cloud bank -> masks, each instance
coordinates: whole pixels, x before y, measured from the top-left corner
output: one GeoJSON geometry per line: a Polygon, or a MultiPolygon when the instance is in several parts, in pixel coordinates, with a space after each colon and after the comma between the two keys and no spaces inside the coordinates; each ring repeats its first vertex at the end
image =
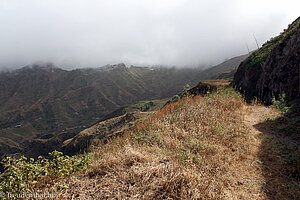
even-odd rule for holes
{"type": "Polygon", "coordinates": [[[254,33],[261,46],[265,41],[278,34],[300,14],[296,11],[300,6],[299,1],[293,0],[280,1],[274,0],[254,0],[250,1],[242,0],[213,0],[207,1],[191,0],[74,0],[0,0],[0,68],[18,68],[36,62],[52,62],[61,67],[67,68],[90,67],[95,67],[122,62],[129,64],[142,65],[201,66],[208,66],[222,61],[230,57],[247,53],[246,43],[252,51],[256,46],[253,36],[254,33]]]}

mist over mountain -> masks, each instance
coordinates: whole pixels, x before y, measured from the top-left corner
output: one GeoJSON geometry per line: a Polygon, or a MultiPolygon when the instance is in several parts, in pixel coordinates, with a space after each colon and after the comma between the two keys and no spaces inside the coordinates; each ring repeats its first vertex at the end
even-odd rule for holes
{"type": "Polygon", "coordinates": [[[207,1],[189,0],[28,0],[0,0],[0,198],[9,199],[15,198],[93,199],[273,199],[299,199],[300,193],[300,34],[299,0],[251,0],[213,0],[207,1]]]}
{"type": "MultiPolygon", "coordinates": [[[[218,76],[228,71],[234,71],[239,64],[248,55],[243,55],[231,59],[215,67],[204,70],[197,68],[186,68],[142,67],[132,66],[128,67],[122,63],[115,65],[108,65],[97,68],[89,68],[70,70],[61,69],[52,64],[34,65],[27,66],[17,70],[0,72],[0,155],[10,153],[23,152],[28,146],[28,141],[36,139],[48,139],[58,135],[64,139],[71,137],[75,134],[99,121],[112,117],[124,114],[124,106],[137,103],[143,100],[149,100],[169,98],[185,89],[187,84],[191,86],[196,84],[201,80],[210,79],[218,76]]],[[[58,140],[54,145],[52,142],[49,148],[43,148],[47,153],[57,147],[58,140]]],[[[37,146],[36,142],[33,146],[37,146]]],[[[31,150],[27,149],[27,153],[31,150]]]]}
{"type": "Polygon", "coordinates": [[[240,1],[232,0],[228,1],[214,0],[208,2],[193,0],[148,0],[144,1],[134,0],[123,1],[119,0],[104,1],[82,0],[69,1],[53,0],[38,1],[34,0],[21,1],[11,0],[1,0],[0,5],[0,68],[19,68],[37,62],[52,62],[64,69],[70,69],[90,67],[99,67],[107,64],[122,63],[129,65],[148,66],[159,65],[185,67],[198,66],[212,66],[234,56],[248,53],[246,43],[251,51],[257,48],[253,35],[254,33],[259,45],[274,35],[276,35],[298,16],[299,1],[294,0],[280,1],[269,0],[261,1],[257,0],[249,1],[244,0],[240,1]]]}

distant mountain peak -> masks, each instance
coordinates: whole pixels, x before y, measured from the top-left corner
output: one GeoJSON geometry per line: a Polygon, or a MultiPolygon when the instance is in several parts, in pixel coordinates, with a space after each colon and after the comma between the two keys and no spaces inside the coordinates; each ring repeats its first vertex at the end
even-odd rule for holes
{"type": "Polygon", "coordinates": [[[99,68],[96,69],[99,71],[108,71],[122,69],[127,69],[126,65],[124,63],[121,63],[112,65],[109,64],[99,68]]]}
{"type": "Polygon", "coordinates": [[[26,72],[37,71],[42,71],[53,72],[58,70],[62,70],[62,69],[57,67],[52,63],[34,63],[36,64],[28,65],[18,70],[15,71],[18,73],[26,72]]]}
{"type": "MultiPolygon", "coordinates": [[[[119,109],[125,106],[144,100],[158,99],[170,97],[182,91],[186,84],[193,85],[204,79],[210,79],[214,71],[203,73],[202,69],[192,68],[176,68],[157,66],[148,67],[136,66],[127,67],[124,63],[122,63],[95,68],[85,68],[70,70],[66,70],[58,68],[52,63],[36,63],[8,73],[0,73],[0,131],[14,145],[6,146],[7,142],[0,140],[0,156],[6,154],[20,152],[28,152],[25,148],[28,142],[33,138],[38,138],[40,139],[49,138],[49,135],[60,135],[64,138],[73,137],[76,132],[80,131],[84,128],[102,120],[114,113],[119,113],[119,109]],[[22,138],[20,141],[15,143],[16,138],[22,138]]],[[[54,144],[48,143],[50,146],[46,148],[43,143],[41,148],[37,148],[35,143],[34,150],[29,152],[43,154],[41,151],[48,150],[58,144],[53,138],[54,144]]],[[[225,70],[218,68],[217,72],[220,73],[225,70]]]]}

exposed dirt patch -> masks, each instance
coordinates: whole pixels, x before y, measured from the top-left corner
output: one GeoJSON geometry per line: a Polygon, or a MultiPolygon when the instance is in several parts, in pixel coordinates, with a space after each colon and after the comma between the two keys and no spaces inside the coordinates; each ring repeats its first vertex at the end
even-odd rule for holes
{"type": "Polygon", "coordinates": [[[287,133],[283,135],[281,131],[268,125],[270,121],[277,121],[282,115],[276,110],[269,107],[255,105],[245,107],[245,111],[250,113],[245,115],[245,122],[248,127],[249,125],[250,133],[252,138],[249,142],[251,149],[251,153],[254,159],[253,160],[256,164],[257,169],[253,175],[261,174],[263,176],[259,182],[262,183],[261,188],[262,192],[265,194],[267,199],[297,199],[300,195],[300,177],[299,173],[300,163],[300,155],[298,141],[297,141],[287,133]]]}

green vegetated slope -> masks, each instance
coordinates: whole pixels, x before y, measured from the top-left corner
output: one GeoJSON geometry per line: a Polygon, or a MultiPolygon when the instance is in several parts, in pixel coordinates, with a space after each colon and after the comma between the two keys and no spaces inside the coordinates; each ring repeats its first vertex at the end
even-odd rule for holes
{"type": "Polygon", "coordinates": [[[299,149],[280,137],[272,136],[273,129],[267,125],[281,115],[277,110],[257,104],[248,105],[239,93],[229,86],[229,81],[218,80],[202,82],[196,87],[189,90],[191,96],[186,96],[175,102],[170,102],[157,112],[125,114],[96,124],[70,139],[65,141],[65,148],[74,152],[74,149],[86,148],[88,143],[90,149],[89,153],[70,157],[62,155],[58,152],[53,152],[46,158],[40,157],[36,160],[23,158],[6,160],[7,171],[0,176],[0,192],[9,193],[31,193],[29,191],[44,192],[57,195],[56,198],[66,199],[70,198],[97,199],[129,199],[133,198],[142,199],[226,199],[234,198],[243,199],[281,199],[287,197],[293,199],[299,195],[299,188],[297,176],[299,169],[299,149]],[[205,92],[209,88],[215,88],[205,92]]]}
{"type": "MultiPolygon", "coordinates": [[[[52,171],[47,175],[43,174],[43,164],[39,165],[40,160],[27,162],[22,158],[14,163],[7,162],[7,166],[13,165],[17,168],[11,168],[7,173],[18,172],[21,181],[14,179],[9,181],[7,176],[3,175],[0,189],[6,193],[11,192],[45,191],[57,194],[61,198],[69,198],[73,196],[79,198],[95,198],[99,199],[112,198],[124,199],[128,198],[163,199],[169,198],[182,199],[194,199],[214,196],[220,197],[223,182],[228,178],[223,174],[230,166],[219,163],[229,158],[233,151],[245,154],[244,147],[241,148],[237,141],[246,141],[245,132],[247,131],[243,125],[237,126],[241,121],[241,109],[243,105],[243,101],[233,89],[222,89],[204,97],[199,96],[183,99],[174,103],[170,103],[156,113],[144,117],[131,125],[126,123],[131,129],[107,142],[107,144],[96,146],[89,155],[88,168],[79,156],[78,163],[83,163],[82,167],[77,170],[78,164],[74,165],[74,170],[68,167],[75,159],[61,157],[55,153],[58,167],[53,167],[54,163],[45,159],[44,163],[49,163],[52,171]],[[22,165],[26,168],[34,167],[27,179],[23,179],[22,165]],[[206,185],[213,179],[212,189],[206,185]],[[49,182],[55,183],[50,186],[49,182]],[[78,176],[78,180],[74,174],[78,176]]],[[[123,117],[121,116],[98,124],[84,131],[73,139],[73,144],[78,144],[82,135],[101,135],[110,124],[116,124],[109,129],[122,129],[119,122],[123,120],[128,121],[132,116],[123,117]]],[[[67,141],[66,145],[72,142],[67,141]]]]}
{"type": "Polygon", "coordinates": [[[241,63],[237,70],[237,72],[234,76],[233,84],[238,90],[245,94],[246,98],[250,100],[257,97],[264,102],[270,104],[273,98],[279,99],[284,93],[288,101],[293,101],[300,98],[299,80],[300,58],[299,56],[300,52],[300,18],[298,18],[285,30],[279,35],[266,42],[261,48],[254,52],[246,59],[241,63]]]}
{"type": "MultiPolygon", "coordinates": [[[[197,79],[198,70],[156,69],[137,67],[128,68],[122,65],[110,66],[98,69],[85,69],[69,71],[56,68],[53,66],[39,67],[41,66],[26,67],[16,71],[0,74],[0,120],[1,124],[0,137],[3,145],[8,146],[3,138],[12,140],[18,143],[23,141],[24,139],[56,133],[75,131],[81,130],[93,124],[106,118],[107,115],[119,108],[136,102],[142,100],[168,97],[181,90],[185,84],[193,82],[197,79]]],[[[2,146],[1,150],[5,151],[6,147],[2,146]]],[[[15,144],[15,148],[21,147],[15,144]]]]}
{"type": "Polygon", "coordinates": [[[202,72],[202,76],[203,75],[210,77],[210,79],[224,79],[233,78],[239,64],[249,56],[248,54],[244,55],[238,56],[227,60],[218,65],[205,70],[205,71],[202,72]]]}
{"type": "Polygon", "coordinates": [[[49,138],[38,139],[34,139],[24,144],[24,149],[25,155],[31,157],[35,157],[38,155],[46,155],[50,152],[57,150],[69,155],[72,155],[88,151],[92,148],[91,147],[96,145],[98,146],[105,143],[110,139],[122,134],[127,131],[129,131],[134,124],[136,120],[146,117],[150,115],[155,111],[161,108],[165,104],[168,99],[164,99],[160,100],[142,101],[131,105],[122,107],[113,112],[106,116],[108,118],[100,122],[96,123],[90,127],[83,130],[79,132],[70,132],[72,133],[65,132],[59,133],[49,138]]]}
{"type": "Polygon", "coordinates": [[[299,149],[279,137],[271,135],[273,129],[264,123],[270,123],[281,115],[277,111],[257,104],[246,104],[242,96],[229,86],[229,81],[217,81],[206,81],[189,90],[191,95],[182,98],[175,102],[170,102],[157,112],[126,114],[98,123],[65,142],[65,148],[74,152],[74,148],[86,148],[86,141],[94,141],[89,146],[91,151],[87,154],[78,155],[70,157],[55,151],[49,154],[46,158],[40,157],[35,160],[23,158],[5,160],[6,172],[0,175],[0,191],[5,195],[9,193],[14,194],[36,192],[54,194],[61,199],[77,198],[84,199],[228,199],[282,199],[286,198],[295,199],[300,193],[297,176],[299,169],[299,149]],[[213,90],[205,90],[213,87],[213,90]]]}
{"type": "MultiPolygon", "coordinates": [[[[37,145],[36,142],[44,144],[44,140],[51,138],[53,141],[50,146],[57,146],[58,143],[54,136],[58,136],[64,139],[72,137],[82,130],[100,121],[113,117],[124,114],[126,106],[137,103],[138,101],[167,98],[183,90],[186,84],[192,85],[196,84],[199,80],[209,79],[214,76],[227,70],[228,66],[234,67],[240,63],[242,58],[235,59],[235,63],[229,62],[226,68],[220,67],[216,67],[218,70],[184,69],[156,67],[151,68],[131,66],[130,69],[123,64],[115,65],[109,65],[99,68],[80,69],[69,71],[57,68],[51,64],[39,66],[39,65],[28,66],[12,72],[0,72],[0,155],[8,153],[24,152],[25,146],[27,150],[37,145]],[[27,143],[33,139],[39,140],[29,143],[27,143]]],[[[142,109],[146,110],[152,106],[146,103],[142,109]]]]}

